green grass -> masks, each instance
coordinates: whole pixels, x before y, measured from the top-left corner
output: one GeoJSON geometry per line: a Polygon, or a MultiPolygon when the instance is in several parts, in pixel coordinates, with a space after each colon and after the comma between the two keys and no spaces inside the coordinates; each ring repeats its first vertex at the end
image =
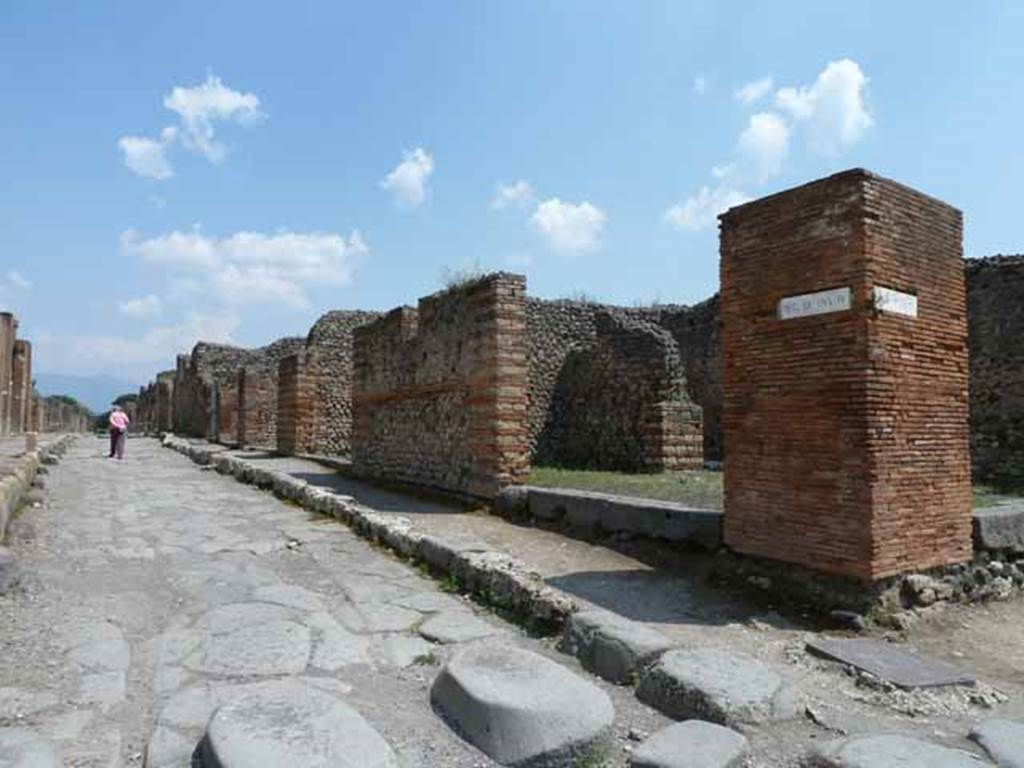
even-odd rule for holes
{"type": "Polygon", "coordinates": [[[671,501],[702,508],[722,509],[722,473],[709,471],[670,472],[662,473],[628,473],[604,471],[572,470],[549,467],[534,467],[527,481],[530,485],[570,488],[671,501]]]}
{"type": "Polygon", "coordinates": [[[974,508],[978,508],[989,507],[1005,501],[1019,501],[1024,494],[1020,494],[1012,492],[1001,491],[990,485],[986,484],[976,484],[973,488],[973,502],[974,508]]]}
{"type": "MultiPolygon", "coordinates": [[[[569,488],[677,502],[690,506],[713,509],[722,509],[722,485],[723,473],[708,471],[672,472],[650,474],[561,469],[553,467],[534,467],[527,481],[531,485],[569,488]]],[[[1021,500],[1024,494],[1005,493],[988,484],[976,484],[973,490],[974,508],[991,507],[1003,501],[1021,500]]]]}

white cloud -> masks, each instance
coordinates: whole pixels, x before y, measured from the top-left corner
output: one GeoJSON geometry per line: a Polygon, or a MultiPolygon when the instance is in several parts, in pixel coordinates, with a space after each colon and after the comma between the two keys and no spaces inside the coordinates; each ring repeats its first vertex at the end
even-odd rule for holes
{"type": "Polygon", "coordinates": [[[148,294],[146,296],[117,303],[118,308],[121,313],[127,316],[137,318],[148,318],[158,316],[162,313],[162,300],[156,294],[148,294]]]}
{"type": "Polygon", "coordinates": [[[214,163],[222,162],[227,153],[227,147],[216,139],[214,124],[218,122],[233,122],[244,125],[256,122],[265,116],[260,107],[260,100],[255,94],[236,91],[224,85],[218,77],[208,73],[206,81],[198,86],[190,87],[175,86],[164,99],[164,106],[178,114],[184,130],[182,138],[186,148],[201,154],[214,163]]]}
{"type": "Polygon", "coordinates": [[[769,77],[765,77],[745,84],[734,92],[734,98],[743,105],[752,105],[769,94],[773,87],[773,80],[769,77]]]}
{"type": "Polygon", "coordinates": [[[676,228],[682,230],[695,231],[705,229],[714,225],[719,214],[750,199],[742,192],[723,185],[712,187],[704,186],[696,194],[671,206],[665,213],[665,219],[676,228]]]}
{"type": "Polygon", "coordinates": [[[528,181],[520,180],[510,185],[498,184],[496,196],[492,201],[491,206],[494,210],[502,210],[509,207],[528,208],[534,200],[534,192],[528,181]]]}
{"type": "Polygon", "coordinates": [[[402,162],[391,171],[380,183],[381,187],[392,192],[396,201],[414,207],[420,205],[425,198],[427,189],[427,182],[434,169],[435,165],[433,157],[422,148],[418,147],[404,153],[402,162]]]}
{"type": "MultiPolygon", "coordinates": [[[[812,151],[831,157],[860,140],[874,122],[866,102],[867,79],[857,64],[848,59],[828,63],[812,86],[780,88],[775,94],[774,111],[762,111],[751,115],[736,144],[733,156],[728,162],[712,167],[711,174],[717,183],[713,186],[704,186],[695,194],[671,206],[665,213],[665,219],[681,230],[697,230],[712,226],[718,213],[749,199],[743,190],[751,185],[762,185],[781,174],[789,155],[791,139],[797,126],[805,126],[807,141],[812,151]]],[[[774,85],[769,77],[745,85],[734,93],[735,99],[743,105],[750,105],[764,98],[774,85]]]]}
{"type": "Polygon", "coordinates": [[[760,112],[751,116],[745,129],[738,139],[736,150],[739,162],[728,175],[739,173],[758,183],[763,183],[779,174],[788,153],[790,131],[784,120],[776,114],[768,112],[760,112]]]}
{"type": "Polygon", "coordinates": [[[145,137],[125,136],[120,139],[118,144],[123,153],[125,165],[131,170],[138,175],[156,180],[163,180],[174,176],[174,171],[167,157],[167,151],[177,136],[177,130],[172,126],[168,126],[161,133],[160,139],[156,140],[145,137]]]}
{"type": "Polygon", "coordinates": [[[834,156],[861,139],[874,122],[867,103],[867,78],[857,63],[848,58],[828,63],[812,85],[780,88],[776,94],[776,104],[778,108],[790,114],[795,121],[807,124],[808,138],[812,150],[826,156],[834,156]]]}
{"type": "Polygon", "coordinates": [[[226,305],[281,303],[297,309],[308,306],[305,287],[324,284],[345,284],[350,281],[356,262],[369,252],[357,230],[348,237],[333,233],[302,233],[283,231],[272,234],[242,231],[225,238],[208,237],[197,228],[187,232],[176,231],[145,239],[131,229],[121,234],[122,250],[150,263],[161,265],[187,279],[176,283],[180,288],[188,284],[189,290],[178,291],[179,296],[194,294],[195,285],[187,276],[198,276],[207,290],[226,305]]]}
{"type": "Polygon", "coordinates": [[[7,278],[11,285],[20,290],[27,290],[31,288],[32,284],[23,274],[16,270],[9,270],[7,273],[7,278]]]}
{"type": "Polygon", "coordinates": [[[600,240],[607,216],[600,209],[588,202],[576,204],[564,202],[556,197],[540,202],[529,220],[550,249],[556,251],[570,254],[597,250],[600,246],[600,240]]]}
{"type": "Polygon", "coordinates": [[[694,78],[693,85],[693,92],[697,95],[703,95],[707,92],[708,84],[707,77],[703,74],[699,74],[694,78]]]}

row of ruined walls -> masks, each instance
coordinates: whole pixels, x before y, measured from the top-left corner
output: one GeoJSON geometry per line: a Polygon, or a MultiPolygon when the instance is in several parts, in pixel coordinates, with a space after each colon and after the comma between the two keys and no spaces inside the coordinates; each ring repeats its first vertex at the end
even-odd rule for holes
{"type": "MultiPolygon", "coordinates": [[[[683,395],[651,402],[679,402],[674,420],[684,435],[702,434],[702,459],[722,460],[725,449],[722,433],[721,321],[718,296],[693,306],[620,307],[577,301],[525,298],[529,453],[533,464],[656,470],[659,462],[646,460],[637,442],[606,439],[582,439],[579,435],[612,436],[644,421],[635,410],[623,409],[619,391],[654,392],[642,379],[649,366],[666,372],[661,386],[682,388],[683,395]],[[629,362],[629,344],[615,339],[642,339],[641,348],[659,350],[648,362],[640,353],[629,362]]],[[[190,355],[180,357],[177,371],[161,373],[140,397],[140,418],[154,430],[206,436],[231,444],[238,443],[240,399],[249,407],[247,442],[291,454],[347,456],[351,454],[353,339],[355,329],[379,317],[378,313],[337,311],[325,314],[304,340],[284,340],[265,349],[270,353],[202,343],[190,355]],[[241,373],[256,355],[260,360],[243,379],[241,373]]],[[[965,265],[969,320],[971,431],[972,460],[976,479],[1024,484],[1024,344],[1024,256],[966,260],[965,265]]],[[[699,454],[691,448],[677,450],[680,461],[660,466],[693,466],[699,454]]]]}
{"type": "Polygon", "coordinates": [[[0,436],[17,435],[29,432],[80,432],[89,429],[91,415],[84,407],[53,397],[42,397],[34,389],[32,370],[32,345],[28,340],[17,338],[18,322],[12,313],[0,312],[0,436]]]}

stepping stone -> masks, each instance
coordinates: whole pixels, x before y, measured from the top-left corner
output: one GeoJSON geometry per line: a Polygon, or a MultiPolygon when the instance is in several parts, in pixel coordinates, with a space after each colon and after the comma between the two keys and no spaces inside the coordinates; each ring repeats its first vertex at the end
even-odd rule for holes
{"type": "Polygon", "coordinates": [[[924,658],[901,649],[893,644],[868,638],[851,638],[847,639],[819,637],[809,641],[806,645],[807,650],[813,654],[853,666],[901,688],[907,689],[953,685],[974,685],[975,679],[952,665],[939,661],[924,658]]]}
{"type": "Polygon", "coordinates": [[[212,714],[199,749],[202,768],[280,768],[284,766],[300,766],[304,768],[397,768],[398,761],[387,743],[360,714],[337,698],[318,689],[295,682],[275,682],[227,701],[212,714]]]}
{"type": "Polygon", "coordinates": [[[677,720],[702,719],[728,726],[783,720],[795,717],[801,712],[800,693],[769,666],[753,658],[712,649],[690,651],[674,650],[666,652],[642,677],[636,693],[639,699],[677,720]]]}
{"type": "Polygon", "coordinates": [[[719,725],[698,720],[691,720],[669,726],[653,734],[636,749],[631,758],[630,768],[739,768],[748,749],[747,739],[739,733],[719,725]]]}
{"type": "Polygon", "coordinates": [[[472,641],[502,633],[501,629],[471,614],[450,612],[444,612],[427,619],[419,628],[419,633],[428,640],[443,644],[454,644],[472,641]]]}
{"type": "Polygon", "coordinates": [[[964,751],[944,747],[920,740],[898,735],[868,735],[834,741],[815,750],[806,764],[810,768],[985,768],[988,764],[980,758],[964,751]]]}
{"type": "Polygon", "coordinates": [[[618,683],[631,683],[636,674],[673,646],[671,641],[661,633],[637,622],[631,621],[609,611],[597,610],[588,610],[572,614],[565,626],[562,641],[562,650],[578,657],[582,665],[588,670],[608,680],[618,683]]]}
{"type": "Polygon", "coordinates": [[[59,750],[53,743],[26,729],[20,728],[0,728],[0,768],[60,768],[62,762],[59,750]]]}
{"type": "Polygon", "coordinates": [[[431,688],[431,701],[460,735],[500,764],[517,768],[572,768],[585,759],[596,759],[607,747],[615,712],[610,699],[601,689],[549,659],[529,651],[510,647],[475,644],[460,650],[444,667],[431,688]]]}
{"type": "Polygon", "coordinates": [[[971,731],[970,738],[982,746],[991,758],[1002,768],[1024,768],[1024,723],[1003,719],[994,718],[983,721],[971,731]]]}

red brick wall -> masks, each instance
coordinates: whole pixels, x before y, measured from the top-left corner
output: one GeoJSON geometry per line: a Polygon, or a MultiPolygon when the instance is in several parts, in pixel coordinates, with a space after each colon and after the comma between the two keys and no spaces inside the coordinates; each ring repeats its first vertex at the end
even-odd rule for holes
{"type": "Polygon", "coordinates": [[[517,275],[497,274],[421,299],[418,309],[404,307],[354,331],[353,464],[364,475],[432,486],[483,497],[491,497],[504,485],[521,482],[529,467],[528,450],[525,315],[525,279],[517,275]]]}
{"type": "Polygon", "coordinates": [[[219,442],[228,445],[234,445],[237,441],[237,426],[239,410],[238,395],[238,383],[218,383],[218,418],[219,442]]]}
{"type": "Polygon", "coordinates": [[[722,217],[721,246],[725,459],[725,539],[734,550],[867,580],[970,558],[971,497],[967,432],[967,353],[960,214],[953,208],[892,182],[855,169],[733,209],[722,217]],[[779,316],[779,301],[784,297],[843,287],[852,288],[851,310],[783,320],[779,316]],[[872,298],[875,285],[917,295],[917,319],[878,311],[872,298]]]}
{"type": "Polygon", "coordinates": [[[314,382],[307,370],[305,355],[298,354],[281,359],[279,365],[277,407],[277,449],[279,453],[290,455],[302,455],[314,452],[314,421],[315,411],[312,406],[314,382]]]}

